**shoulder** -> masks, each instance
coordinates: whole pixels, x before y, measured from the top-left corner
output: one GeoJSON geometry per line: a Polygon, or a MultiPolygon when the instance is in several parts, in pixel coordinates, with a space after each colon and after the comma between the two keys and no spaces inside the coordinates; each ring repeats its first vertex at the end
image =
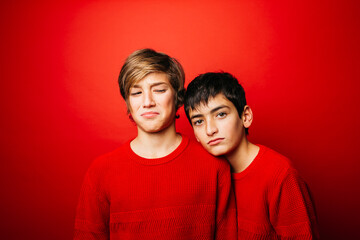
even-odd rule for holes
{"type": "Polygon", "coordinates": [[[200,173],[200,172],[204,173],[204,178],[210,179],[218,181],[219,186],[231,185],[231,172],[230,165],[227,160],[223,157],[216,157],[207,152],[201,145],[201,144],[194,140],[189,140],[189,146],[188,150],[191,155],[191,163],[194,168],[200,173]]]}
{"type": "Polygon", "coordinates": [[[107,174],[107,173],[110,169],[114,167],[114,165],[123,163],[125,161],[119,161],[125,159],[127,154],[129,142],[128,140],[127,142],[122,144],[117,148],[112,151],[99,156],[92,161],[87,171],[87,175],[94,178],[95,177],[99,177],[107,174]]]}
{"type": "Polygon", "coordinates": [[[267,162],[266,164],[272,168],[273,175],[273,179],[272,183],[280,187],[288,186],[289,188],[293,189],[297,186],[301,187],[301,189],[307,188],[306,182],[304,180],[300,175],[296,168],[292,164],[290,159],[279,153],[269,148],[262,146],[266,150],[264,154],[265,159],[267,162]]]}
{"type": "Polygon", "coordinates": [[[230,167],[227,161],[224,157],[216,157],[207,152],[196,140],[190,139],[189,138],[189,142],[187,150],[187,154],[189,154],[193,160],[200,164],[204,164],[202,165],[207,167],[205,168],[214,168],[229,169],[230,167]]]}
{"type": "Polygon", "coordinates": [[[267,147],[262,145],[257,145],[260,147],[259,156],[260,154],[256,169],[257,175],[262,175],[260,176],[263,180],[267,179],[269,184],[273,184],[277,185],[280,184],[284,181],[291,175],[298,178],[298,174],[296,169],[293,166],[290,159],[283,155],[267,147]]]}
{"type": "Polygon", "coordinates": [[[199,143],[195,140],[189,137],[185,137],[188,138],[188,151],[192,151],[192,152],[201,154],[206,155],[210,155],[201,145],[200,143],[199,143]]]}
{"type": "Polygon", "coordinates": [[[262,154],[261,159],[262,157],[262,164],[269,168],[276,169],[281,169],[286,171],[293,168],[293,166],[289,158],[281,154],[274,150],[262,145],[257,145],[261,148],[260,149],[259,155],[260,153],[262,154]]]}

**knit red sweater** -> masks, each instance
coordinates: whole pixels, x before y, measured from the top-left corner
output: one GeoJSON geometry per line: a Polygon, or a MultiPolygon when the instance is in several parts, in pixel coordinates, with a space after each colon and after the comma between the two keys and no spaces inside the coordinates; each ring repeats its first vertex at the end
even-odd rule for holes
{"type": "Polygon", "coordinates": [[[307,240],[308,239],[318,239],[318,233],[313,205],[306,185],[297,172],[291,165],[288,159],[274,151],[259,144],[260,150],[257,156],[251,164],[242,172],[233,174],[233,180],[236,196],[238,219],[238,239],[254,240],[291,239],[307,240]]]}
{"type": "Polygon", "coordinates": [[[236,211],[235,200],[231,185],[231,173],[226,160],[214,158],[195,142],[189,140],[186,136],[182,136],[183,140],[177,149],[167,156],[156,159],[146,159],[138,156],[131,150],[129,141],[116,150],[95,160],[90,167],[85,177],[80,195],[77,211],[74,239],[134,239],[138,240],[147,239],[166,240],[195,239],[236,239],[236,211]]]}

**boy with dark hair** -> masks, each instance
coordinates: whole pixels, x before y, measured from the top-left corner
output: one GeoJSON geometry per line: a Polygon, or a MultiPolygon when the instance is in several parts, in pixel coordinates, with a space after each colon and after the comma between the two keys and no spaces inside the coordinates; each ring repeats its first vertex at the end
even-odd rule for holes
{"type": "Polygon", "coordinates": [[[184,73],[180,64],[173,58],[150,49],[144,49],[133,52],[127,59],[121,70],[119,77],[120,92],[126,102],[130,116],[137,126],[138,133],[135,139],[128,141],[116,150],[97,159],[93,162],[86,174],[80,195],[75,224],[75,239],[137,239],[175,240],[192,239],[206,240],[215,239],[236,239],[236,214],[235,201],[231,186],[231,178],[230,167],[226,160],[216,158],[207,153],[199,144],[176,132],[175,125],[176,111],[183,104],[184,90],[184,73]]]}
{"type": "Polygon", "coordinates": [[[185,96],[185,111],[194,131],[195,137],[207,151],[216,156],[224,155],[232,166],[238,218],[238,239],[270,240],[275,239],[317,239],[318,235],[314,208],[307,187],[287,158],[264,146],[252,144],[247,138],[247,132],[253,120],[253,114],[251,108],[246,104],[245,92],[243,88],[231,74],[222,72],[218,73],[206,73],[198,76],[189,84],[185,96]]]}

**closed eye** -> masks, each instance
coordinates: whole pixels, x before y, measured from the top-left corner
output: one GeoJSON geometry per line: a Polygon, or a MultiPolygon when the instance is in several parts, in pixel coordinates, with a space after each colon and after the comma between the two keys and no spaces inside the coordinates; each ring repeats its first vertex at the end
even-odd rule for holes
{"type": "Polygon", "coordinates": [[[134,96],[141,94],[143,92],[140,91],[136,91],[138,92],[133,92],[129,95],[134,96]]]}
{"type": "Polygon", "coordinates": [[[154,92],[161,93],[165,92],[167,90],[165,89],[155,89],[154,92]]]}

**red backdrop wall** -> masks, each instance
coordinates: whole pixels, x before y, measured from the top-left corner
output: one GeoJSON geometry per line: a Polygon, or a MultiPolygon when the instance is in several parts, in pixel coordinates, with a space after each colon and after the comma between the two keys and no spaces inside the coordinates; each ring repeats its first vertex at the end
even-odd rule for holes
{"type": "MultiPolygon", "coordinates": [[[[1,48],[0,82],[1,136],[0,199],[2,239],[71,239],[76,203],[84,174],[91,161],[97,156],[113,149],[136,134],[136,129],[127,118],[125,105],[121,99],[117,85],[117,77],[124,59],[135,49],[150,47],[176,57],[183,64],[186,74],[186,85],[197,75],[206,71],[224,70],[233,73],[246,88],[248,101],[255,113],[255,121],[249,132],[252,142],[268,145],[292,159],[295,165],[308,183],[313,194],[323,239],[356,239],[360,237],[358,216],[360,199],[358,174],[360,165],[356,150],[359,146],[359,98],[357,93],[360,87],[359,34],[359,1],[230,1],[141,1],[15,1],[0,2],[1,48]]],[[[192,131],[182,110],[177,125],[178,131],[192,136],[192,131]]]]}

